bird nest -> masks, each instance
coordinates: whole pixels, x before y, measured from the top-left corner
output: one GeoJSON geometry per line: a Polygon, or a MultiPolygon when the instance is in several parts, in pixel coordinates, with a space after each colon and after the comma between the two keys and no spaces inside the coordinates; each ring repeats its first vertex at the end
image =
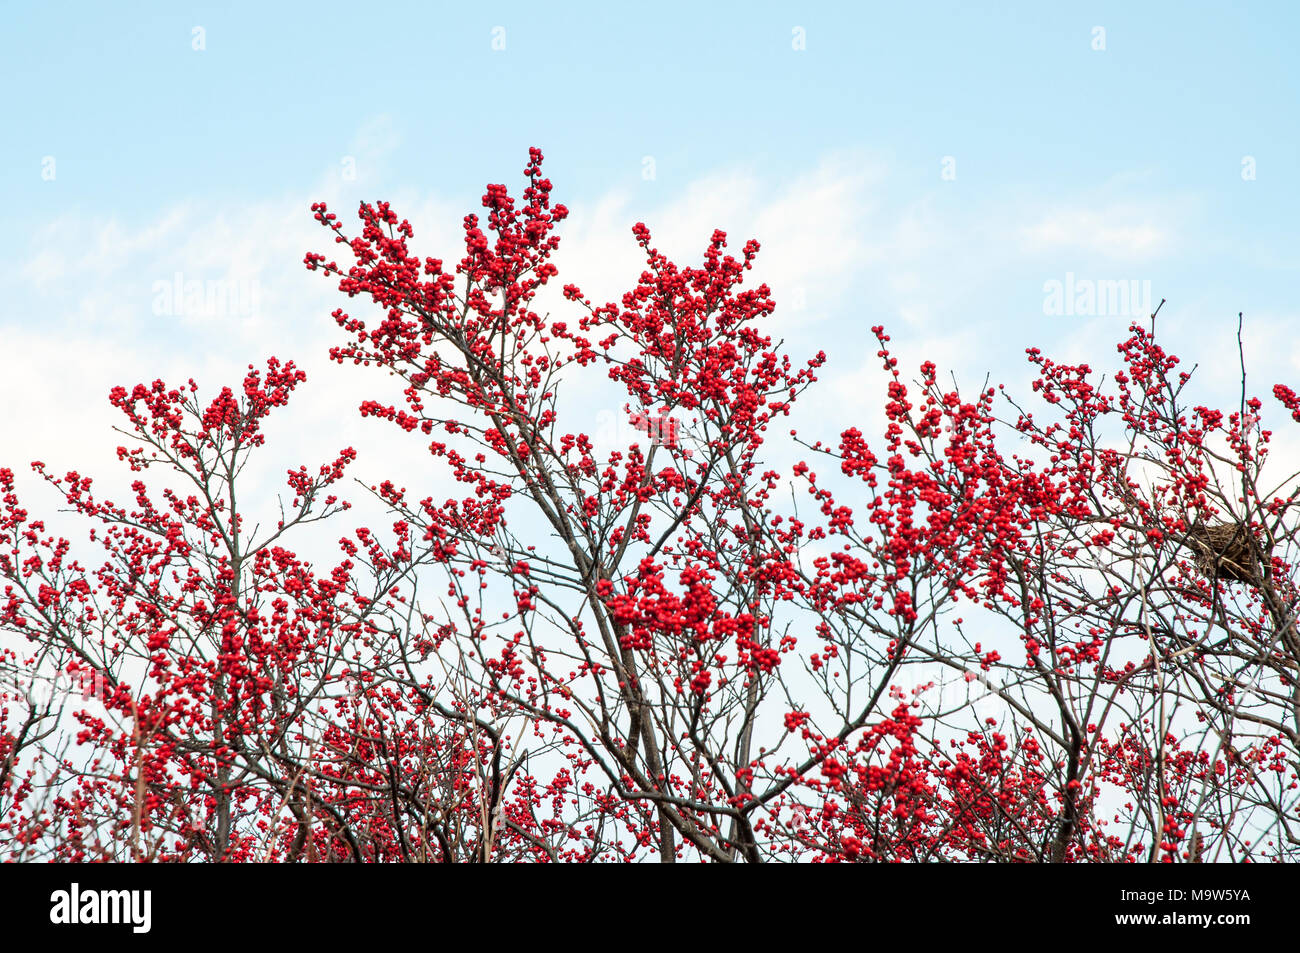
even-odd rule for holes
{"type": "Polygon", "coordinates": [[[1244,525],[1237,523],[1209,524],[1193,525],[1187,535],[1187,541],[1195,553],[1193,561],[1199,572],[1207,578],[1243,582],[1259,585],[1262,579],[1258,545],[1244,525]]]}

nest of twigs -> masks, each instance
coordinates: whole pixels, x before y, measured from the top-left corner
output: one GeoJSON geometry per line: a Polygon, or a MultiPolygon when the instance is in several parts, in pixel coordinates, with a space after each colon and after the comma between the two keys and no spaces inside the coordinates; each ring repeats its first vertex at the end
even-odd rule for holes
{"type": "Polygon", "coordinates": [[[1257,544],[1245,526],[1238,523],[1194,524],[1187,533],[1187,541],[1195,553],[1193,561],[1199,572],[1208,579],[1245,582],[1259,586],[1263,579],[1257,544]]]}

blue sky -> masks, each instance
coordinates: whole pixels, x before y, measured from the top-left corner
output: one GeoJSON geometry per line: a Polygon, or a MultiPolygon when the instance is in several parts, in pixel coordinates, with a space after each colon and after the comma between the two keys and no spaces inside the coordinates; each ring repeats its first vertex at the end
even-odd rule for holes
{"type": "MultiPolygon", "coordinates": [[[[300,265],[304,251],[325,249],[306,207],[320,197],[348,212],[359,198],[390,198],[416,224],[418,252],[454,258],[458,223],[489,181],[517,186],[530,144],[543,148],[558,200],[573,208],[558,258],[562,280],[615,297],[639,271],[629,227],[644,219],[673,255],[697,257],[714,226],[765,243],[759,273],[777,291],[779,332],[795,354],[829,350],[822,396],[809,399],[827,437],[852,424],[859,407],[880,404],[870,325],[885,324],[907,358],[931,357],[966,382],[1025,379],[1024,347],[1107,365],[1128,321],[1124,316],[1045,314],[1047,281],[1149,281],[1170,349],[1206,364],[1204,397],[1234,395],[1236,311],[1245,311],[1253,391],[1300,377],[1297,296],[1300,147],[1297,6],[1283,3],[762,4],[604,4],[534,4],[223,4],[3,5],[0,56],[4,223],[0,261],[0,465],[22,467],[37,454],[67,467],[116,445],[104,396],[113,384],[168,375],[216,388],[271,353],[296,360],[343,394],[345,373],[322,359],[335,334],[327,313],[343,301],[300,265]],[[157,313],[156,288],[179,272],[183,279],[258,290],[252,312],[157,313]]],[[[305,429],[332,420],[324,400],[312,403],[305,429]]],[[[362,440],[351,422],[338,432],[362,440]]]]}
{"type": "Polygon", "coordinates": [[[150,206],[194,195],[236,198],[294,188],[346,145],[360,121],[379,112],[392,115],[405,141],[390,170],[397,182],[473,182],[529,145],[541,143],[568,174],[575,199],[638,175],[641,155],[656,154],[663,174],[688,180],[738,158],[761,163],[778,176],[796,171],[812,156],[853,145],[879,150],[908,170],[895,184],[909,192],[932,184],[936,156],[956,154],[972,187],[1066,195],[1122,174],[1150,171],[1160,190],[1201,190],[1239,213],[1234,220],[1277,229],[1267,211],[1296,211],[1293,190],[1279,188],[1299,159],[1294,126],[1296,8],[1290,4],[1105,3],[1043,4],[666,4],[654,8],[590,2],[552,12],[540,4],[373,4],[327,4],[221,4],[7,5],[0,51],[8,96],[4,108],[8,142],[0,168],[24,219],[78,205],[146,215],[150,206]],[[56,196],[26,189],[35,154],[61,156],[66,172],[56,196]],[[1258,209],[1242,204],[1235,166],[1244,152],[1264,159],[1258,209]],[[795,25],[806,28],[806,50],[796,55],[790,40],[795,25]],[[1107,29],[1105,52],[1090,49],[1094,24],[1107,29]],[[206,50],[191,50],[192,26],[206,29],[206,50]],[[491,49],[491,29],[506,28],[506,50],[491,49]]]}

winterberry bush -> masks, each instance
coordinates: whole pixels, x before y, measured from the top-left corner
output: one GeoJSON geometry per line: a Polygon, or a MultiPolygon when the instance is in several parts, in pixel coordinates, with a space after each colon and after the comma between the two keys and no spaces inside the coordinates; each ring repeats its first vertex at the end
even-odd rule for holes
{"type": "MultiPolygon", "coordinates": [[[[748,285],[759,243],[729,255],[725,233],[713,232],[698,266],[679,266],[658,251],[645,225],[632,228],[645,268],[620,301],[600,303],[563,283],[563,316],[537,313],[539,294],[556,294],[558,228],[567,216],[532,149],[520,198],[493,184],[464,223],[464,254],[453,264],[412,252],[413,228],[386,203],[361,204],[355,233],[321,202],[311,208],[336,250],[304,259],[361,307],[332,314],[343,335],[330,356],[360,374],[382,369],[359,413],[397,426],[430,453],[429,471],[358,483],[389,513],[389,529],[350,528],[327,569],[296,552],[303,526],[348,511],[342,483],[355,451],[286,474],[292,499],[274,528],[248,529],[240,471],[265,440],[261,421],[286,406],[305,374],[274,358],[207,402],[194,382],[114,389],[133,442],[118,455],[137,477],[128,506],[95,497],[89,476],[40,472],[88,526],[102,564],[84,564],[18,502],[12,470],[0,470],[0,680],[0,851],[7,859],[239,861],[867,861],[1098,862],[1294,860],[1300,852],[1300,653],[1294,561],[1296,476],[1265,482],[1264,402],[1251,397],[1229,412],[1188,404],[1190,378],[1144,324],[1131,326],[1110,375],[1027,351],[1037,376],[1029,396],[943,386],[933,363],[902,369],[883,328],[873,328],[887,380],[882,434],[863,426],[806,440],[785,420],[828,359],[788,356],[768,333],[776,304],[766,284],[748,285]],[[560,385],[597,379],[617,389],[638,439],[610,449],[569,423],[560,385]],[[23,689],[37,672],[85,689],[37,699],[23,689]],[[146,470],[179,472],[182,490],[149,485],[146,470]],[[446,499],[432,492],[434,471],[460,489],[446,499]]],[[[1300,397],[1282,384],[1269,395],[1295,426],[1300,397]]]]}

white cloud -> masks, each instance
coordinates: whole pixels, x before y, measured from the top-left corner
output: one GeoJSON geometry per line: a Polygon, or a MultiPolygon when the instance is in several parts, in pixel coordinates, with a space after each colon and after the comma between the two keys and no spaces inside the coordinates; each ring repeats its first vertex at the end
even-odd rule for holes
{"type": "Polygon", "coordinates": [[[43,287],[62,278],[66,273],[66,262],[62,254],[53,248],[44,248],[31,258],[26,261],[18,273],[38,287],[43,287]]]}
{"type": "Polygon", "coordinates": [[[1116,204],[1100,209],[1069,207],[1052,210],[1038,220],[1019,229],[1025,250],[1070,248],[1117,258],[1148,257],[1168,253],[1173,241],[1173,234],[1167,226],[1160,224],[1152,210],[1125,204],[1116,204]]]}

